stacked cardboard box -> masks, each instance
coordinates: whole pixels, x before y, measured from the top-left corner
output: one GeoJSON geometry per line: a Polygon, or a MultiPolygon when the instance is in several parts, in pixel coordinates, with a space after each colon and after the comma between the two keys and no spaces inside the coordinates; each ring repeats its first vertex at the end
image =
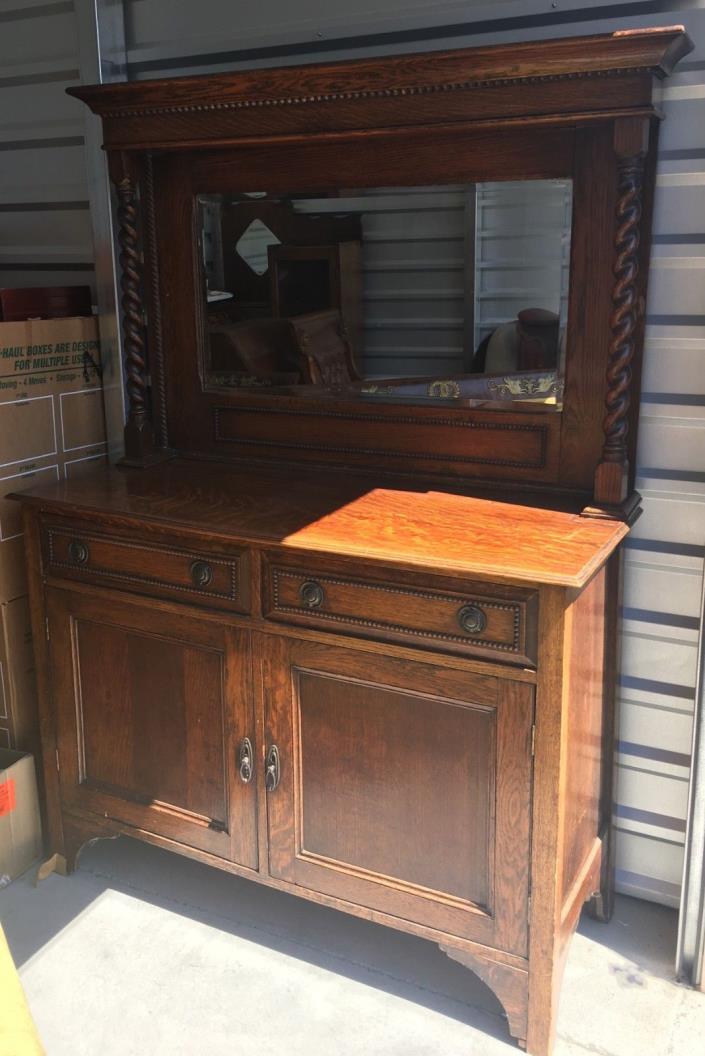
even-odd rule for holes
{"type": "MultiPolygon", "coordinates": [[[[41,829],[34,758],[29,754],[0,748],[0,889],[27,870],[42,853],[41,829]]],[[[0,1053],[5,1051],[0,1043],[0,1053]]]]}
{"type": "Polygon", "coordinates": [[[6,494],[86,471],[107,458],[97,327],[94,318],[76,317],[71,318],[0,323],[0,747],[32,750],[35,746],[36,704],[21,520],[18,503],[6,499],[6,494]]]}

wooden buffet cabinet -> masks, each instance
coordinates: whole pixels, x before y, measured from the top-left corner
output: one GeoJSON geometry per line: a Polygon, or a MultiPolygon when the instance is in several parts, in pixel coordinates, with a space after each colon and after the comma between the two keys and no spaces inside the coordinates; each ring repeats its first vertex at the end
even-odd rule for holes
{"type": "Polygon", "coordinates": [[[611,907],[611,754],[619,592],[619,545],[640,510],[630,465],[633,460],[658,111],[652,87],[691,46],[680,28],[581,39],[70,90],[101,116],[117,195],[122,267],[123,337],[130,408],[123,465],[22,494],[41,694],[40,719],[49,851],[73,866],[82,844],[95,837],[125,833],[283,890],[425,937],[480,976],[501,1000],[512,1035],[535,1056],[550,1052],[566,947],[585,901],[605,920],[611,907]],[[572,179],[573,210],[562,403],[388,399],[342,390],[217,387],[204,365],[197,194],[264,186],[269,194],[411,184],[472,184],[489,179],[572,179]]]}

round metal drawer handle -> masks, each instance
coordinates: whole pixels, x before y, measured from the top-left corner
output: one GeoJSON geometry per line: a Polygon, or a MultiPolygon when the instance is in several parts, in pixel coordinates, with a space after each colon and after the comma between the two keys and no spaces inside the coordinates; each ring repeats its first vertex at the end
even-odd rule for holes
{"type": "Polygon", "coordinates": [[[192,580],[195,586],[199,588],[204,588],[210,584],[213,576],[212,566],[205,561],[195,560],[190,567],[190,572],[192,580]]]}
{"type": "Polygon", "coordinates": [[[486,627],[487,623],[487,619],[485,614],[482,609],[475,605],[468,604],[461,607],[457,615],[458,622],[461,628],[468,634],[477,635],[482,633],[486,627]]]}
{"type": "Polygon", "coordinates": [[[79,540],[73,540],[69,543],[68,550],[69,556],[72,562],[78,565],[85,565],[89,559],[89,550],[87,545],[83,542],[79,540]]]}
{"type": "Polygon", "coordinates": [[[314,581],[306,581],[301,586],[299,592],[300,598],[303,605],[310,609],[320,608],[324,601],[324,591],[320,584],[314,581]]]}

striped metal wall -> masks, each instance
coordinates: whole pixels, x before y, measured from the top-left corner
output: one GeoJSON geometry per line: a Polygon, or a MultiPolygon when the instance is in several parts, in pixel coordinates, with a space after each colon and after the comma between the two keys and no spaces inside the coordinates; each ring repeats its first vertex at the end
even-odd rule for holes
{"type": "MultiPolygon", "coordinates": [[[[619,886],[623,891],[675,905],[679,897],[685,827],[705,532],[705,0],[591,0],[497,0],[493,3],[359,0],[353,5],[324,0],[301,0],[294,6],[278,0],[123,0],[127,76],[133,79],[265,65],[603,32],[684,22],[697,46],[666,86],[656,202],[654,264],[650,289],[637,483],[645,499],[645,512],[628,541],[622,633],[623,648],[617,806],[619,886]]],[[[16,264],[79,264],[78,275],[87,274],[85,207],[67,208],[72,202],[85,203],[75,162],[80,134],[74,104],[62,100],[60,88],[76,79],[75,36],[71,37],[71,4],[0,0],[3,57],[18,67],[0,82],[0,147],[23,140],[9,151],[9,179],[0,165],[1,220],[15,250],[0,247],[2,275],[28,275],[16,264]],[[19,57],[15,61],[6,33],[15,34],[19,57]],[[74,226],[61,221],[63,213],[84,218],[74,226]],[[26,204],[36,204],[47,224],[38,221],[26,204]]],[[[104,24],[114,17],[120,0],[98,0],[97,7],[104,24]]]]}
{"type": "Polygon", "coordinates": [[[89,283],[93,280],[93,252],[84,149],[84,117],[80,104],[66,96],[63,89],[80,81],[78,29],[73,4],[65,0],[49,3],[32,0],[0,0],[0,286],[24,286],[89,283]]]}
{"type": "Polygon", "coordinates": [[[119,353],[112,232],[105,160],[100,151],[100,123],[80,103],[64,94],[67,87],[86,81],[125,77],[122,0],[106,4],[101,26],[107,38],[102,49],[97,44],[99,36],[93,0],[0,0],[0,287],[89,284],[99,311],[109,443],[112,455],[119,454],[124,413],[123,373],[119,353]]]}

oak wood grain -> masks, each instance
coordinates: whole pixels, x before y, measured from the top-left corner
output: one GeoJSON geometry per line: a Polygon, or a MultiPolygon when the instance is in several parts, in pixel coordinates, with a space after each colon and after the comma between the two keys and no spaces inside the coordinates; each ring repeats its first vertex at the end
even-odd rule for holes
{"type": "Polygon", "coordinates": [[[398,125],[401,114],[408,123],[472,116],[476,119],[497,119],[519,112],[526,114],[574,113],[592,107],[606,77],[622,91],[612,90],[610,102],[613,107],[627,100],[633,106],[650,102],[652,75],[665,76],[692,46],[680,27],[664,29],[514,44],[509,51],[502,45],[463,50],[268,69],[249,70],[197,77],[74,88],[69,90],[103,117],[107,145],[113,149],[141,145],[147,138],[161,147],[178,146],[186,139],[212,139],[214,126],[221,136],[254,134],[264,137],[295,129],[301,133],[360,125],[363,108],[366,127],[398,125]]]}
{"type": "Polygon", "coordinates": [[[605,663],[605,604],[606,574],[603,568],[568,608],[566,618],[566,658],[569,668],[565,675],[567,682],[565,727],[564,805],[562,865],[562,898],[566,898],[599,831],[600,816],[603,710],[605,699],[603,682],[605,663]]]}
{"type": "Polygon", "coordinates": [[[510,681],[461,677],[426,663],[409,664],[379,655],[361,667],[357,651],[270,637],[261,647],[266,691],[266,744],[277,744],[282,762],[281,785],[268,796],[270,871],[276,877],[401,916],[521,955],[526,953],[528,872],[530,756],[533,693],[530,687],[510,681]],[[414,841],[399,838],[402,832],[415,832],[414,841]]]}
{"type": "Polygon", "coordinates": [[[528,973],[511,966],[490,961],[478,956],[474,952],[460,950],[450,946],[440,946],[441,950],[450,958],[470,969],[482,979],[500,1001],[506,1013],[510,1033],[521,1043],[526,1043],[527,1027],[528,993],[528,973]]]}
{"type": "Polygon", "coordinates": [[[268,555],[263,566],[264,616],[289,623],[401,642],[413,642],[421,646],[469,655],[500,658],[509,663],[534,666],[536,656],[536,592],[514,588],[501,589],[468,583],[460,594],[457,581],[435,576],[420,576],[407,573],[390,581],[371,574],[361,577],[359,563],[302,559],[277,559],[277,555],[268,555]],[[312,600],[306,593],[312,590],[316,593],[312,600]]]}
{"type": "Polygon", "coordinates": [[[254,789],[237,779],[235,762],[238,742],[244,735],[254,738],[252,704],[243,638],[217,624],[198,621],[182,613],[155,621],[148,603],[114,603],[107,612],[100,594],[82,595],[54,590],[49,592],[47,606],[62,802],[147,828],[253,868],[257,868],[254,789]]]}
{"type": "Polygon", "coordinates": [[[179,460],[148,470],[115,469],[22,492],[22,501],[51,511],[114,519],[194,530],[207,538],[263,545],[277,544],[284,550],[335,554],[404,567],[456,573],[503,582],[583,586],[629,531],[619,522],[584,518],[564,510],[552,510],[437,490],[393,488],[363,477],[334,475],[266,469],[255,472],[243,467],[179,460]]]}

